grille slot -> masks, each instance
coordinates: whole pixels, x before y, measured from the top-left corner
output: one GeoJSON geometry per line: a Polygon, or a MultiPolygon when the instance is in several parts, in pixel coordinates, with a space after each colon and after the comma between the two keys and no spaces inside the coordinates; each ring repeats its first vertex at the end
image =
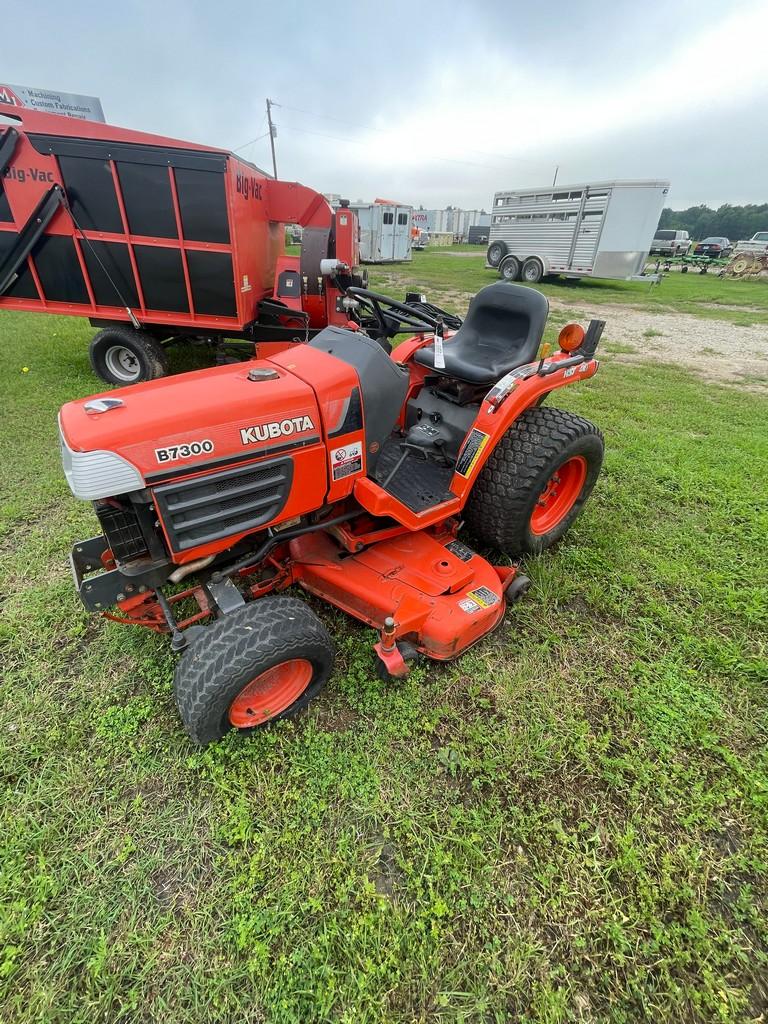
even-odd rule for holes
{"type": "Polygon", "coordinates": [[[162,518],[173,549],[178,551],[261,526],[271,521],[283,510],[289,494],[293,475],[293,461],[289,456],[252,465],[220,472],[155,488],[154,493],[157,509],[162,518]]]}
{"type": "Polygon", "coordinates": [[[96,507],[96,512],[109,547],[117,561],[126,562],[147,553],[147,545],[142,534],[139,522],[133,510],[126,510],[108,505],[101,505],[96,507]]]}

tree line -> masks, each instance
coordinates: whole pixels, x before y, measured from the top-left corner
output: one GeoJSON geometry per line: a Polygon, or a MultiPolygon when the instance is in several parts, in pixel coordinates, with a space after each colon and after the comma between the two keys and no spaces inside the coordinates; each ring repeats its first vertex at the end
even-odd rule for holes
{"type": "Polygon", "coordinates": [[[768,230],[768,203],[737,206],[725,203],[715,210],[705,205],[694,206],[678,212],[667,207],[663,210],[659,224],[659,229],[674,229],[687,230],[693,240],[700,240],[709,236],[724,236],[733,241],[748,239],[757,231],[768,230]]]}

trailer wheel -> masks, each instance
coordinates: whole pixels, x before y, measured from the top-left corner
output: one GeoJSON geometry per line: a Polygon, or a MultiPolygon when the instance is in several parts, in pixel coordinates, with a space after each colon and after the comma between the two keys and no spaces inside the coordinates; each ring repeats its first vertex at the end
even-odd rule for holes
{"type": "Polygon", "coordinates": [[[468,527],[479,540],[512,556],[543,551],[562,537],[580,513],[596,482],[603,461],[604,445],[601,433],[594,424],[574,414],[553,407],[536,407],[526,410],[503,436],[478,476],[465,509],[465,519],[468,527]]]}
{"type": "Polygon", "coordinates": [[[246,731],[295,714],[307,706],[325,685],[333,666],[335,651],[331,637],[319,619],[303,601],[293,597],[280,595],[260,598],[224,616],[202,631],[180,659],[175,674],[174,689],[177,706],[186,731],[195,744],[204,745],[219,739],[232,728],[246,731]]]}
{"type": "Polygon", "coordinates": [[[542,262],[536,257],[530,257],[523,262],[521,276],[523,281],[533,284],[538,283],[544,275],[544,268],[542,262]]]}
{"type": "Polygon", "coordinates": [[[169,373],[169,366],[167,357],[160,343],[148,333],[128,326],[114,326],[99,331],[91,342],[89,350],[90,363],[95,373],[105,382],[122,386],[163,377],[169,373]]]}
{"type": "Polygon", "coordinates": [[[513,282],[518,280],[520,276],[520,261],[513,255],[506,255],[503,259],[499,267],[499,274],[505,280],[513,282]]]}
{"type": "Polygon", "coordinates": [[[507,252],[507,245],[502,241],[494,241],[488,246],[487,253],[487,261],[490,266],[494,268],[498,267],[507,252]]]}

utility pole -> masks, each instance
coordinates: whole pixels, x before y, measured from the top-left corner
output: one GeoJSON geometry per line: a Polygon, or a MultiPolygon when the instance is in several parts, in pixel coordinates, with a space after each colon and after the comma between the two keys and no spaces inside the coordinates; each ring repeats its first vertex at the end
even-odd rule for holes
{"type": "Polygon", "coordinates": [[[266,101],[266,106],[268,123],[273,166],[274,178],[277,179],[277,170],[275,148],[276,127],[272,121],[271,110],[272,106],[279,106],[273,103],[268,97],[266,101]]]}

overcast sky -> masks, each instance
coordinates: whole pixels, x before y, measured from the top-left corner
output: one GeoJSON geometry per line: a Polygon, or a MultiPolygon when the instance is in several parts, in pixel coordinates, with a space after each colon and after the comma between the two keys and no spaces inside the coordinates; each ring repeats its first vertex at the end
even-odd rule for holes
{"type": "MultiPolygon", "coordinates": [[[[437,0],[341,3],[208,0],[127,0],[108,2],[37,0],[5,7],[4,36],[0,81],[100,96],[108,122],[233,149],[264,133],[264,97],[283,105],[275,111],[279,176],[354,199],[381,196],[424,206],[489,207],[493,191],[550,183],[557,165],[559,183],[630,177],[669,178],[671,205],[768,202],[768,0],[553,0],[535,5],[514,0],[479,0],[461,4],[437,0]]],[[[244,148],[241,154],[264,168],[271,167],[267,137],[244,148]]]]}

